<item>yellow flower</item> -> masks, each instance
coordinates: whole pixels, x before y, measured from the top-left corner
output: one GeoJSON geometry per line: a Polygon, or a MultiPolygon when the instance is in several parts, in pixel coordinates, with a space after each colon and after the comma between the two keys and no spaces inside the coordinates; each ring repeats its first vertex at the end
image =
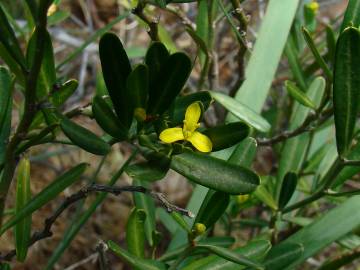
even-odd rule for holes
{"type": "Polygon", "coordinates": [[[188,106],[186,110],[183,128],[177,127],[173,128],[169,128],[162,131],[159,137],[162,142],[167,143],[172,143],[180,140],[184,140],[189,142],[198,150],[202,152],[211,152],[212,148],[212,141],[206,136],[195,130],[201,125],[198,122],[200,118],[201,114],[201,108],[198,102],[195,102],[188,106]]]}

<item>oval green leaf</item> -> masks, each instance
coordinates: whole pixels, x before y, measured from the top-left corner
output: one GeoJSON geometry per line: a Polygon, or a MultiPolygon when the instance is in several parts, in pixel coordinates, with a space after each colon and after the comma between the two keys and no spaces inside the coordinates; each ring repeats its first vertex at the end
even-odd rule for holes
{"type": "Polygon", "coordinates": [[[111,148],[109,144],[104,141],[92,132],[75,123],[64,117],[63,117],[61,121],[60,126],[65,135],[75,144],[81,148],[91,153],[98,155],[104,155],[109,152],[111,148]]]}
{"type": "Polygon", "coordinates": [[[283,209],[287,204],[290,200],[296,189],[298,178],[296,174],[292,172],[288,172],[284,177],[281,188],[279,199],[278,203],[279,209],[283,209]]]}
{"type": "Polygon", "coordinates": [[[202,133],[209,137],[211,141],[213,146],[212,151],[217,151],[228,148],[238,143],[244,139],[248,136],[250,132],[250,128],[247,124],[240,122],[231,123],[222,125],[220,125],[206,130],[202,133]]]}
{"type": "Polygon", "coordinates": [[[107,33],[101,37],[99,45],[99,51],[100,57],[104,80],[109,94],[114,106],[115,111],[122,124],[128,128],[130,127],[132,121],[133,113],[131,106],[128,105],[129,101],[128,92],[126,88],[126,82],[127,78],[131,72],[131,66],[125,50],[119,38],[115,34],[107,33]]]}
{"type": "Polygon", "coordinates": [[[243,194],[253,192],[260,183],[259,176],[250,170],[213,157],[193,152],[186,152],[172,157],[170,165],[171,168],[186,177],[190,180],[201,185],[211,188],[215,190],[222,191],[231,194],[243,194]]]}
{"type": "Polygon", "coordinates": [[[356,121],[360,96],[360,44],[360,31],[356,28],[350,27],[347,28],[341,33],[337,43],[335,60],[333,94],[334,112],[337,148],[339,155],[344,156],[350,148],[356,121]]]}
{"type": "Polygon", "coordinates": [[[128,129],[124,126],[121,123],[111,108],[105,100],[101,97],[95,96],[93,100],[92,107],[93,116],[100,127],[107,133],[113,137],[119,140],[126,140],[128,136],[128,129]]]}
{"type": "Polygon", "coordinates": [[[128,166],[125,170],[128,175],[134,179],[140,180],[142,181],[151,182],[163,179],[165,177],[168,170],[167,166],[165,167],[151,161],[147,162],[143,162],[135,164],[128,166]]]}
{"type": "Polygon", "coordinates": [[[149,94],[148,110],[150,114],[157,114],[161,115],[169,108],[184,86],[189,76],[191,71],[192,65],[190,58],[184,53],[179,52],[171,55],[161,67],[157,80],[154,85],[152,90],[149,94]]]}
{"type": "Polygon", "coordinates": [[[207,229],[211,228],[224,213],[229,203],[230,199],[230,194],[218,191],[209,190],[199,210],[194,222],[194,226],[197,222],[205,225],[207,229]]]}

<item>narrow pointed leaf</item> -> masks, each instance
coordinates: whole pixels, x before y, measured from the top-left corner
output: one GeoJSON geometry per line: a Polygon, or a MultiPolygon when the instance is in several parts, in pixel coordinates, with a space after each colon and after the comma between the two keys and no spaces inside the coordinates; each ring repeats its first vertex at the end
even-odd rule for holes
{"type": "Polygon", "coordinates": [[[233,164],[242,166],[248,168],[250,168],[253,160],[255,158],[256,154],[257,147],[257,143],[255,139],[251,137],[248,137],[238,144],[232,153],[228,160],[228,162],[233,164]]]}
{"type": "Polygon", "coordinates": [[[12,28],[11,27],[10,23],[8,21],[3,9],[2,9],[0,5],[0,41],[7,51],[9,55],[11,55],[14,60],[24,69],[26,69],[25,57],[24,56],[18,41],[12,28]]]}
{"type": "MultiPolygon", "coordinates": [[[[215,255],[211,255],[204,258],[198,259],[194,261],[185,266],[182,270],[198,270],[196,269],[209,270],[217,269],[226,270],[241,270],[247,268],[242,265],[237,264],[233,262],[223,258],[215,255]]],[[[236,248],[233,252],[240,255],[245,256],[250,259],[255,260],[260,260],[265,257],[267,253],[271,247],[271,242],[264,240],[255,240],[250,242],[245,246],[238,248],[236,248]]]]}
{"type": "Polygon", "coordinates": [[[53,199],[61,192],[66,188],[76,182],[84,172],[87,167],[87,164],[83,163],[75,167],[74,167],[62,175],[57,178],[49,185],[38,194],[31,199],[19,212],[3,225],[0,231],[0,236],[7,230],[12,227],[24,218],[30,215],[35,211],[40,208],[53,199]]]}
{"type": "Polygon", "coordinates": [[[339,155],[343,156],[349,149],[352,139],[356,121],[356,117],[358,112],[358,107],[360,96],[360,44],[360,31],[356,28],[350,27],[345,29],[343,33],[341,33],[337,43],[335,62],[334,75],[333,98],[337,148],[339,155]]]}
{"type": "Polygon", "coordinates": [[[114,106],[115,111],[121,122],[125,127],[130,127],[132,120],[132,108],[128,105],[129,99],[128,92],[126,88],[126,82],[127,78],[131,72],[131,66],[128,57],[120,40],[115,34],[107,33],[101,37],[99,45],[99,51],[103,75],[107,89],[114,106]]]}
{"type": "Polygon", "coordinates": [[[281,247],[276,247],[270,250],[264,262],[265,267],[266,265],[266,270],[282,270],[286,267],[291,264],[295,261],[300,258],[304,250],[304,247],[300,244],[292,243],[288,243],[286,244],[279,246],[281,247]]]}
{"type": "Polygon", "coordinates": [[[154,260],[151,260],[143,259],[133,255],[122,248],[114,242],[110,240],[107,244],[110,250],[115,253],[118,257],[125,261],[125,262],[131,266],[136,269],[149,270],[163,270],[167,269],[164,263],[159,262],[154,260]]]}
{"type": "Polygon", "coordinates": [[[60,126],[65,135],[75,144],[81,148],[91,153],[98,155],[104,155],[108,153],[111,149],[110,145],[96,135],[92,132],[73,122],[65,117],[63,117],[61,121],[60,126]]]}
{"type": "Polygon", "coordinates": [[[199,248],[204,248],[217,255],[229,261],[242,265],[254,268],[259,270],[264,268],[261,264],[233,251],[229,250],[225,248],[216,246],[201,244],[198,245],[199,248]]]}
{"type": "Polygon", "coordinates": [[[190,58],[184,53],[179,52],[171,55],[161,67],[156,83],[153,87],[155,87],[150,92],[148,107],[149,113],[153,114],[157,114],[161,115],[167,110],[178,95],[184,86],[190,74],[192,66],[190,58]]]}
{"type": "Polygon", "coordinates": [[[236,165],[230,164],[225,161],[209,156],[192,152],[185,152],[181,154],[173,156],[170,167],[190,180],[201,185],[220,191],[232,194],[238,194],[249,193],[255,190],[260,181],[259,176],[250,170],[236,165]]]}
{"type": "Polygon", "coordinates": [[[239,119],[245,122],[256,129],[260,131],[265,132],[269,131],[271,126],[263,117],[245,105],[231,97],[217,92],[211,91],[212,97],[223,106],[231,113],[239,119]]]}
{"type": "Polygon", "coordinates": [[[285,83],[285,87],[289,94],[297,101],[301,104],[307,107],[311,108],[315,110],[316,108],[314,104],[306,94],[307,93],[305,93],[299,89],[297,87],[294,83],[290,81],[286,81],[285,83]]]}
{"type": "Polygon", "coordinates": [[[4,163],[5,151],[6,146],[9,138],[11,129],[12,111],[12,89],[13,85],[11,81],[11,76],[8,70],[0,65],[0,164],[4,163]]]}
{"type": "Polygon", "coordinates": [[[340,31],[342,32],[347,27],[352,23],[355,27],[359,27],[360,25],[360,1],[358,0],[349,0],[347,8],[345,12],[343,21],[341,27],[340,31]]]}
{"type": "MultiPolygon", "coordinates": [[[[47,30],[43,37],[44,49],[42,61],[38,81],[37,79],[36,94],[38,99],[41,100],[45,98],[47,94],[51,91],[56,81],[56,76],[54,55],[52,43],[50,35],[47,30]]],[[[38,42],[38,36],[40,29],[36,28],[31,37],[28,44],[26,55],[27,60],[27,64],[30,68],[32,66],[35,60],[34,58],[36,55],[36,51],[38,47],[37,40],[38,42]]]]}
{"type": "MultiPolygon", "coordinates": [[[[16,193],[16,197],[15,216],[19,214],[22,209],[28,204],[31,199],[30,180],[30,162],[25,156],[20,162],[18,166],[17,179],[16,193]]],[[[16,252],[17,260],[23,262],[26,258],[28,247],[31,234],[31,215],[29,215],[17,223],[14,231],[16,252]]]]}
{"type": "Polygon", "coordinates": [[[144,258],[145,256],[145,238],[144,223],[146,218],[146,214],[144,210],[140,209],[134,208],[131,213],[128,219],[128,221],[126,227],[126,239],[128,251],[132,254],[140,258],[144,258]]]}
{"type": "Polygon", "coordinates": [[[316,46],[314,41],[311,36],[310,32],[304,27],[302,27],[302,32],[306,42],[309,48],[314,56],[315,60],[319,65],[324,72],[325,76],[331,81],[332,81],[333,77],[332,73],[327,65],[325,61],[320,54],[316,46]]]}

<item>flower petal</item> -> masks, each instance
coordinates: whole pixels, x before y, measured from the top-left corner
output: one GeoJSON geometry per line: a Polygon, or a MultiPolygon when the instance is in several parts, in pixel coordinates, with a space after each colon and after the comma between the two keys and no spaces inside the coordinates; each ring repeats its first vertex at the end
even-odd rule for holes
{"type": "Polygon", "coordinates": [[[198,122],[200,118],[201,114],[201,108],[199,102],[195,102],[193,103],[187,107],[185,115],[184,126],[184,130],[187,131],[191,132],[195,131],[198,127],[198,122]]]}
{"type": "Polygon", "coordinates": [[[162,131],[159,136],[160,140],[166,143],[172,143],[176,141],[183,140],[184,140],[184,137],[182,129],[177,127],[175,128],[169,128],[162,131]]]}
{"type": "Polygon", "coordinates": [[[195,131],[190,137],[186,139],[188,141],[198,150],[202,152],[211,152],[212,148],[212,143],[210,139],[205,135],[204,135],[199,132],[195,131]]]}

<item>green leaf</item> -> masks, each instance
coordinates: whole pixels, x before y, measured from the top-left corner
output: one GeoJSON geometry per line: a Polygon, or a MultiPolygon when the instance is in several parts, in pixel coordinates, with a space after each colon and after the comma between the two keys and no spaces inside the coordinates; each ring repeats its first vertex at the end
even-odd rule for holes
{"type": "MultiPolygon", "coordinates": [[[[334,184],[333,184],[332,188],[335,188],[342,185],[344,182],[350,179],[355,175],[360,172],[360,166],[345,166],[336,177],[334,180],[334,184]]],[[[352,160],[360,160],[360,143],[358,142],[351,150],[349,154],[346,157],[347,159],[352,160]]]]}
{"type": "Polygon", "coordinates": [[[265,181],[262,181],[255,191],[254,194],[258,199],[271,208],[271,209],[276,210],[278,209],[278,206],[273,196],[269,191],[266,185],[265,181]]]}
{"type": "Polygon", "coordinates": [[[278,203],[280,209],[283,209],[287,204],[290,200],[296,189],[297,183],[298,181],[297,176],[296,174],[292,172],[289,172],[285,175],[284,180],[283,180],[278,203]]]}
{"type": "Polygon", "coordinates": [[[98,155],[104,155],[108,153],[111,149],[110,145],[96,135],[92,132],[75,123],[71,121],[64,116],[61,121],[60,126],[65,135],[75,144],[81,148],[91,153],[98,155]]]}
{"type": "Polygon", "coordinates": [[[297,82],[302,91],[303,91],[308,88],[307,87],[307,83],[305,79],[304,72],[302,69],[302,65],[298,56],[299,53],[297,47],[299,42],[295,43],[294,39],[290,36],[287,43],[285,47],[285,53],[287,57],[289,65],[289,67],[292,73],[294,78],[297,82]]]}
{"type": "Polygon", "coordinates": [[[339,239],[350,232],[354,229],[360,226],[360,213],[354,210],[360,208],[360,196],[354,196],[332,210],[318,218],[312,223],[289,237],[274,248],[274,253],[278,251],[280,255],[282,250],[286,249],[283,247],[290,243],[303,245],[304,251],[295,262],[280,269],[285,270],[295,269],[296,267],[307,259],[315,255],[335,241],[339,239]]]}
{"type": "Polygon", "coordinates": [[[125,127],[129,128],[132,122],[133,114],[133,110],[131,106],[129,106],[130,98],[130,94],[126,87],[126,81],[131,71],[131,66],[128,57],[120,40],[115,34],[107,33],[101,37],[99,45],[99,51],[103,75],[109,95],[113,103],[115,111],[121,122],[125,127]]]}
{"type": "Polygon", "coordinates": [[[250,133],[250,129],[248,125],[244,123],[240,122],[231,123],[222,125],[207,129],[202,133],[208,136],[211,141],[213,146],[212,151],[216,151],[228,148],[238,143],[247,137],[250,133]]]}
{"type": "Polygon", "coordinates": [[[250,168],[253,160],[256,156],[257,144],[255,139],[251,137],[248,137],[238,144],[232,153],[228,160],[228,162],[234,164],[242,166],[248,168],[250,168]]]}
{"type": "Polygon", "coordinates": [[[25,79],[24,74],[23,74],[21,69],[18,64],[12,57],[8,52],[1,42],[0,43],[0,57],[4,63],[6,63],[9,68],[11,72],[15,74],[17,82],[23,87],[24,87],[25,83],[25,79]]]}
{"type": "Polygon", "coordinates": [[[185,152],[181,154],[173,156],[170,165],[171,168],[186,177],[190,180],[201,185],[220,191],[232,194],[240,194],[249,193],[255,190],[260,181],[259,177],[255,173],[250,170],[213,157],[193,152],[185,152]]]}
{"type": "MultiPolygon", "coordinates": [[[[198,270],[196,269],[207,270],[219,269],[226,270],[238,270],[245,269],[245,267],[241,265],[234,263],[223,258],[218,256],[207,256],[207,257],[195,260],[184,267],[182,270],[198,270]]],[[[248,257],[249,259],[256,260],[261,260],[266,254],[270,249],[271,245],[269,241],[263,240],[255,240],[249,242],[246,246],[238,248],[233,251],[237,254],[248,257]]]]}
{"type": "Polygon", "coordinates": [[[155,83],[149,94],[148,110],[150,114],[157,114],[161,115],[167,110],[178,95],[182,89],[186,82],[191,72],[192,64],[190,59],[185,53],[178,52],[169,56],[163,64],[161,65],[160,70],[155,83]]]}
{"type": "Polygon", "coordinates": [[[224,213],[229,203],[230,198],[229,194],[219,191],[209,190],[205,198],[202,203],[194,222],[194,226],[197,222],[205,225],[207,229],[211,228],[219,219],[224,213]]]}
{"type": "Polygon", "coordinates": [[[305,106],[313,109],[316,110],[316,108],[315,106],[309,97],[304,92],[297,88],[297,87],[293,82],[289,81],[285,81],[285,87],[289,94],[297,101],[301,104],[305,106]]]}
{"type": "Polygon", "coordinates": [[[162,77],[160,72],[161,68],[165,64],[168,59],[170,55],[169,52],[163,43],[159,42],[152,42],[152,43],[146,53],[145,58],[145,64],[148,66],[149,70],[149,96],[154,96],[157,94],[156,91],[156,86],[158,79],[162,77]]]}
{"type": "Polygon", "coordinates": [[[126,237],[127,247],[129,252],[137,257],[142,258],[146,257],[145,256],[145,238],[144,223],[146,219],[146,214],[144,210],[136,208],[134,208],[131,213],[128,219],[126,227],[126,237]]]}
{"type": "MultiPolygon", "coordinates": [[[[19,214],[24,207],[29,203],[31,199],[30,180],[30,162],[25,156],[20,162],[18,166],[17,177],[16,195],[15,216],[19,214]]],[[[28,216],[19,221],[16,225],[14,231],[15,243],[17,260],[23,262],[26,258],[28,247],[31,234],[31,215],[28,216]]]]}
{"type": "Polygon", "coordinates": [[[191,231],[187,223],[183,217],[183,216],[178,213],[174,211],[173,210],[170,214],[170,215],[177,224],[181,226],[181,228],[183,228],[189,235],[191,232],[191,231]]]}
{"type": "Polygon", "coordinates": [[[101,97],[95,96],[93,100],[92,107],[93,116],[100,127],[107,133],[113,137],[121,141],[128,139],[128,129],[124,126],[122,124],[106,101],[101,97]]]}
{"type": "Polygon", "coordinates": [[[163,179],[165,177],[168,170],[168,167],[166,167],[162,166],[155,162],[141,162],[128,166],[125,171],[131,178],[136,179],[142,181],[151,182],[163,179]]]}
{"type": "Polygon", "coordinates": [[[281,58],[283,50],[285,46],[290,29],[298,7],[299,0],[280,1],[276,0],[270,0],[264,18],[263,18],[256,42],[247,66],[245,72],[245,77],[246,79],[238,91],[235,98],[243,104],[245,104],[255,112],[260,113],[266,99],[281,58]]]}
{"type": "Polygon", "coordinates": [[[327,48],[329,56],[329,61],[332,67],[334,64],[336,47],[336,36],[334,31],[330,25],[326,25],[326,40],[327,48]]]}
{"type": "Polygon", "coordinates": [[[5,156],[5,151],[10,134],[11,129],[12,111],[12,91],[13,85],[11,81],[11,76],[8,70],[0,65],[0,124],[0,164],[3,164],[5,156]]]}
{"type": "Polygon", "coordinates": [[[217,255],[227,260],[235,263],[241,265],[255,268],[256,269],[264,269],[262,265],[242,255],[235,252],[222,247],[212,246],[213,245],[198,244],[197,247],[202,248],[204,248],[217,255]]]}
{"type": "Polygon", "coordinates": [[[8,21],[5,13],[1,6],[0,7],[0,41],[5,48],[9,55],[25,70],[27,69],[24,56],[18,41],[14,32],[9,22],[8,21]]]}
{"type": "Polygon", "coordinates": [[[40,208],[53,199],[61,192],[66,188],[76,182],[84,172],[87,167],[87,164],[81,163],[57,178],[49,185],[45,188],[28,202],[25,207],[21,208],[17,214],[8,220],[2,227],[0,231],[0,235],[26,217],[30,215],[35,211],[40,208]]]}
{"type": "MultiPolygon", "coordinates": [[[[293,138],[288,139],[285,144],[282,150],[276,184],[276,198],[279,198],[283,180],[286,173],[292,171],[298,173],[304,161],[308,146],[310,142],[310,135],[307,133],[305,133],[300,135],[293,138]]],[[[320,77],[316,77],[311,83],[307,91],[307,95],[314,103],[317,108],[319,106],[325,91],[325,86],[326,84],[324,78],[320,77]]],[[[290,123],[289,130],[291,131],[295,129],[301,125],[312,110],[299,104],[295,104],[290,118],[290,123]]]]}
{"type": "Polygon", "coordinates": [[[260,131],[265,132],[269,131],[271,127],[269,123],[260,115],[242,103],[241,103],[235,99],[223,94],[217,92],[211,91],[212,97],[223,106],[231,113],[238,118],[252,126],[256,129],[260,131]]]}
{"type": "Polygon", "coordinates": [[[344,17],[340,30],[340,32],[343,32],[347,26],[348,27],[351,23],[356,27],[359,27],[360,25],[360,4],[359,0],[349,0],[347,8],[345,12],[344,17]]]}
{"type": "Polygon", "coordinates": [[[302,255],[304,251],[304,247],[300,244],[292,243],[290,242],[285,244],[273,247],[267,255],[264,264],[267,270],[283,270],[283,269],[291,264],[298,259],[302,255]]]}
{"type": "Polygon", "coordinates": [[[205,112],[208,108],[212,100],[210,93],[207,91],[200,91],[202,92],[198,92],[176,98],[175,101],[169,111],[170,111],[170,118],[172,122],[174,125],[181,124],[182,124],[185,117],[185,113],[188,106],[195,102],[201,102],[205,112]]]}
{"type": "MultiPolygon", "coordinates": [[[[54,58],[53,48],[51,39],[50,34],[46,31],[43,37],[44,46],[44,50],[43,55],[40,72],[38,77],[36,91],[36,95],[39,100],[43,100],[53,87],[56,81],[55,61],[54,58]]],[[[37,41],[39,40],[38,37],[39,31],[42,31],[38,28],[36,28],[32,35],[29,41],[26,54],[27,62],[28,66],[31,68],[35,60],[34,58],[36,55],[36,51],[38,47],[37,41]]]]}
{"type": "Polygon", "coordinates": [[[146,107],[148,98],[149,86],[149,71],[147,66],[143,64],[138,64],[129,75],[126,82],[126,87],[129,94],[129,102],[128,106],[132,106],[133,113],[135,113],[135,117],[137,120],[144,121],[146,118],[146,107]]]}
{"type": "MultiPolygon", "coordinates": [[[[155,216],[155,204],[153,199],[149,196],[145,194],[141,193],[133,193],[134,203],[136,207],[136,208],[144,210],[146,214],[146,218],[144,226],[147,241],[148,241],[149,245],[153,247],[155,243],[154,239],[153,234],[155,231],[155,223],[156,225],[155,216]]],[[[138,180],[134,179],[133,184],[136,185],[141,186],[148,187],[148,183],[138,180]]]]}
{"type": "Polygon", "coordinates": [[[78,86],[78,81],[73,79],[70,79],[64,83],[57,89],[53,90],[53,91],[50,96],[49,99],[54,106],[57,107],[58,107],[65,103],[68,98],[73,95],[78,86]]]}
{"type": "Polygon", "coordinates": [[[149,260],[143,259],[133,255],[122,248],[114,242],[110,240],[107,244],[110,250],[115,253],[118,257],[125,261],[125,262],[131,266],[136,269],[149,270],[163,270],[167,269],[164,263],[159,262],[154,260],[149,260]]]}
{"type": "Polygon", "coordinates": [[[349,149],[352,139],[356,121],[356,117],[358,112],[358,107],[360,96],[360,49],[360,31],[356,28],[350,27],[345,29],[343,33],[341,33],[337,43],[336,52],[334,72],[333,98],[334,108],[334,114],[336,134],[336,140],[338,152],[341,156],[345,155],[349,149]]]}
{"type": "Polygon", "coordinates": [[[333,77],[332,73],[326,63],[322,56],[321,56],[309,31],[304,27],[302,27],[302,32],[305,40],[308,46],[315,58],[315,60],[319,65],[324,72],[324,73],[329,80],[332,81],[333,77]]]}

